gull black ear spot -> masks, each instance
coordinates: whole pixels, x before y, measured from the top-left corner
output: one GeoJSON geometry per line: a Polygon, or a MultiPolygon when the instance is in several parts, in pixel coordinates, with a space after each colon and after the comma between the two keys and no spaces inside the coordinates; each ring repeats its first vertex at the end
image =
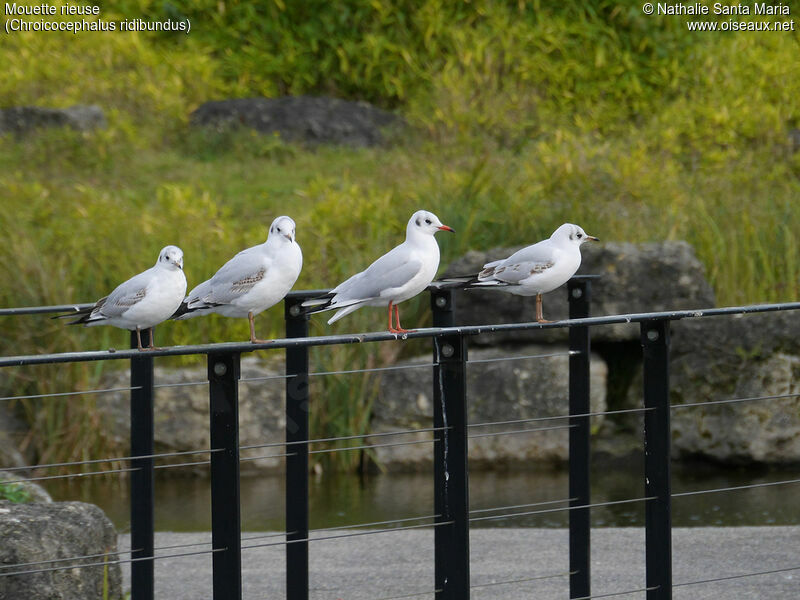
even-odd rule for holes
{"type": "Polygon", "coordinates": [[[419,216],[415,221],[415,222],[418,227],[421,226],[421,222],[419,216]]]}

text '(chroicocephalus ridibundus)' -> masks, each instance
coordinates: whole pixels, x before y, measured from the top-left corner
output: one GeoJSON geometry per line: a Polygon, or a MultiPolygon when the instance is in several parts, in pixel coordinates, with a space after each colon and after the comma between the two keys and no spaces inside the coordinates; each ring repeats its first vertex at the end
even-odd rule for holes
{"type": "Polygon", "coordinates": [[[264,243],[241,251],[221,267],[212,278],[198,285],[189,293],[172,318],[185,319],[200,315],[214,313],[229,317],[248,318],[251,343],[265,343],[255,336],[254,316],[278,303],[292,288],[302,269],[302,252],[296,241],[296,224],[289,216],[280,216],[272,222],[267,239],[264,243]]]}
{"type": "MultiPolygon", "coordinates": [[[[154,266],[122,283],[107,296],[99,300],[92,306],[57,318],[79,317],[68,324],[82,324],[86,326],[109,325],[136,331],[139,351],[144,350],[141,339],[141,330],[151,328],[169,318],[180,305],[186,293],[187,284],[183,269],[183,251],[175,245],[163,247],[154,266]]],[[[148,349],[153,349],[153,338],[151,334],[148,349]]]]}
{"type": "Polygon", "coordinates": [[[485,264],[482,271],[470,279],[446,279],[445,282],[462,280],[468,288],[496,287],[513,294],[524,296],[536,296],[536,320],[541,323],[545,321],[542,311],[542,295],[557,288],[568,281],[579,268],[581,261],[580,245],[589,240],[597,241],[596,237],[587,235],[581,227],[566,222],[554,231],[550,238],[519,250],[506,259],[495,261],[485,264]]]}
{"type": "Polygon", "coordinates": [[[421,210],[414,213],[408,222],[405,241],[374,262],[364,271],[356,274],[340,284],[324,296],[306,301],[302,306],[311,307],[309,313],[338,309],[328,323],[332,323],[363,306],[388,306],[388,330],[393,333],[405,333],[409,331],[401,327],[397,304],[415,296],[430,284],[439,266],[440,254],[434,234],[440,230],[454,232],[449,226],[443,225],[437,216],[425,210],[421,210]],[[396,327],[392,325],[392,311],[394,307],[396,327]]]}

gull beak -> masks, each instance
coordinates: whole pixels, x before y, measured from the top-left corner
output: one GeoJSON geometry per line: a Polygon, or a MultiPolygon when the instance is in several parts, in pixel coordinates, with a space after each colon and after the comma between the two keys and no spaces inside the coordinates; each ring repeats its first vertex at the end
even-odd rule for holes
{"type": "Polygon", "coordinates": [[[177,266],[182,270],[183,270],[184,262],[183,258],[180,258],[176,263],[177,266]]]}
{"type": "Polygon", "coordinates": [[[455,230],[450,227],[445,225],[442,225],[437,228],[440,230],[447,231],[453,233],[455,233],[455,230]]]}
{"type": "Polygon", "coordinates": [[[599,241],[599,240],[597,237],[588,235],[586,236],[586,240],[599,241]]]}
{"type": "Polygon", "coordinates": [[[291,242],[294,242],[294,238],[292,234],[283,234],[285,238],[291,242]]]}

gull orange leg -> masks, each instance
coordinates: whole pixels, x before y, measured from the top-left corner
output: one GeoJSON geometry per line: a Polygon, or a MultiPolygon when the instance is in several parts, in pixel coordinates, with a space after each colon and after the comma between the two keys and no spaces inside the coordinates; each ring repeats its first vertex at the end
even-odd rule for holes
{"type": "Polygon", "coordinates": [[[149,339],[150,339],[149,343],[148,350],[158,350],[162,349],[154,346],[154,337],[155,327],[151,327],[149,331],[150,331],[149,339]]]}
{"type": "Polygon", "coordinates": [[[250,332],[250,342],[255,344],[258,343],[267,343],[271,340],[262,340],[257,338],[255,334],[254,321],[254,316],[252,311],[248,312],[248,317],[250,332]]]}
{"type": "Polygon", "coordinates": [[[409,330],[402,328],[399,318],[399,309],[397,305],[394,305],[395,316],[396,324],[396,328],[394,329],[390,328],[390,331],[394,333],[407,333],[415,330],[409,330]]]}
{"type": "Polygon", "coordinates": [[[548,323],[552,321],[544,319],[543,315],[542,302],[542,295],[537,293],[536,302],[536,319],[538,323],[548,323]]]}
{"type": "Polygon", "coordinates": [[[137,345],[138,349],[140,352],[145,350],[146,349],[142,346],[141,335],[141,329],[138,327],[136,327],[137,339],[137,345]]]}

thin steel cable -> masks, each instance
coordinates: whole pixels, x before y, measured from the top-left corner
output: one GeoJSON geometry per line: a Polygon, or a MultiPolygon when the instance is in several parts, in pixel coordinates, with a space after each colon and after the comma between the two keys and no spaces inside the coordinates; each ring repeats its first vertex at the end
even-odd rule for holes
{"type": "Polygon", "coordinates": [[[241,462],[256,460],[274,458],[279,458],[284,457],[293,456],[297,454],[296,452],[290,452],[288,453],[284,453],[269,455],[258,456],[252,457],[240,457],[239,460],[241,462]]]}
{"type": "Polygon", "coordinates": [[[612,501],[597,503],[563,507],[556,508],[505,514],[506,515],[494,515],[478,517],[472,517],[468,519],[471,522],[490,520],[495,520],[540,514],[563,511],[569,511],[579,509],[594,508],[613,505],[653,500],[655,496],[646,497],[616,501],[612,501]]]}
{"type": "Polygon", "coordinates": [[[385,597],[381,597],[375,600],[400,600],[408,598],[418,597],[420,596],[439,593],[444,590],[438,588],[433,590],[402,595],[396,596],[385,597]]]}
{"type": "MultiPolygon", "coordinates": [[[[406,518],[383,521],[347,525],[315,529],[310,532],[311,533],[348,529],[353,529],[369,527],[379,525],[386,525],[411,521],[436,518],[441,515],[423,515],[425,516],[410,517],[406,518]]],[[[247,538],[248,541],[285,535],[289,535],[289,533],[278,533],[274,534],[270,534],[255,536],[247,538]]],[[[317,538],[306,538],[306,540],[311,539],[319,539],[317,538]]],[[[304,540],[294,540],[295,542],[304,540]]],[[[423,524],[427,526],[432,524],[423,524]]]]}
{"type": "MultiPolygon", "coordinates": [[[[308,377],[312,377],[336,375],[365,373],[412,369],[436,366],[436,363],[420,363],[422,364],[400,365],[393,365],[385,367],[378,367],[359,369],[331,371],[313,372],[307,373],[308,377]]],[[[238,381],[245,382],[251,382],[264,381],[278,379],[287,379],[297,377],[297,374],[287,374],[283,375],[278,375],[247,378],[242,378],[238,381]]]]}
{"type": "Polygon", "coordinates": [[[414,440],[403,442],[397,442],[369,445],[362,445],[349,447],[331,448],[309,451],[309,454],[317,454],[337,452],[356,450],[381,448],[382,447],[390,447],[411,445],[425,443],[430,443],[440,441],[439,438],[430,438],[432,439],[420,440],[414,440]]]}
{"type": "Polygon", "coordinates": [[[87,464],[94,464],[107,462],[128,461],[139,459],[161,458],[193,454],[208,453],[213,453],[225,450],[221,448],[219,449],[193,450],[135,456],[118,457],[69,462],[44,464],[35,465],[2,469],[5,471],[24,471],[29,470],[31,471],[39,469],[69,466],[77,466],[87,464]]]}
{"type": "Polygon", "coordinates": [[[727,399],[712,401],[701,402],[671,405],[670,408],[675,409],[679,408],[698,407],[713,405],[737,403],[743,402],[767,400],[792,398],[793,397],[800,397],[800,394],[796,393],[792,394],[787,394],[763,396],[739,398],[727,399]]]}
{"type": "Polygon", "coordinates": [[[210,465],[210,458],[209,460],[188,462],[184,463],[180,463],[161,465],[157,465],[153,466],[153,469],[156,470],[186,467],[193,466],[197,466],[210,465]]]}
{"type": "Polygon", "coordinates": [[[368,433],[345,436],[325,438],[320,438],[287,442],[277,442],[240,446],[240,450],[269,447],[327,442],[339,441],[372,437],[378,437],[398,435],[405,435],[414,433],[429,432],[434,432],[446,429],[443,427],[431,427],[429,428],[423,428],[376,433],[368,433]]]}
{"type": "Polygon", "coordinates": [[[38,481],[70,478],[109,474],[135,471],[140,469],[138,468],[125,468],[121,469],[116,469],[104,471],[81,473],[62,475],[35,477],[19,480],[13,480],[3,481],[2,484],[23,483],[33,481],[38,481]]]}
{"type": "MultiPolygon", "coordinates": [[[[283,536],[292,535],[297,532],[291,531],[293,532],[281,532],[247,537],[243,537],[241,541],[251,541],[253,540],[269,538],[283,536]]],[[[210,541],[207,543],[211,543],[210,541]]]]}
{"type": "Polygon", "coordinates": [[[76,565],[68,565],[57,567],[2,573],[0,573],[0,577],[48,572],[69,569],[84,568],[137,562],[142,561],[148,561],[197,555],[208,554],[228,550],[226,548],[215,549],[168,555],[140,557],[128,559],[123,559],[112,561],[101,562],[76,565]]]}
{"type": "Polygon", "coordinates": [[[608,593],[597,595],[586,596],[573,599],[574,600],[592,600],[600,598],[605,598],[631,594],[645,592],[655,590],[660,588],[660,586],[651,586],[648,587],[625,591],[608,593]]]}
{"type": "Polygon", "coordinates": [[[792,566],[794,567],[789,567],[758,572],[734,575],[717,577],[717,578],[687,582],[673,583],[672,587],[679,587],[704,584],[709,583],[757,576],[787,572],[798,570],[800,570],[800,566],[792,566]]]}
{"type": "Polygon", "coordinates": [[[522,583],[553,578],[570,576],[578,572],[576,571],[569,571],[571,572],[566,572],[518,579],[480,584],[474,584],[469,586],[470,589],[492,587],[492,586],[513,584],[518,583],[522,583]]]}
{"type": "Polygon", "coordinates": [[[410,517],[398,519],[383,521],[350,525],[336,526],[316,529],[312,531],[329,531],[347,529],[363,528],[378,525],[383,525],[427,519],[433,519],[438,517],[441,515],[423,515],[425,516],[410,517]]]}
{"type": "Polygon", "coordinates": [[[141,386],[135,386],[133,387],[112,388],[102,389],[97,389],[82,391],[61,392],[40,394],[14,396],[0,397],[0,401],[5,401],[27,399],[34,399],[80,395],[107,393],[122,391],[129,391],[141,389],[141,386]]]}
{"type": "Polygon", "coordinates": [[[418,363],[420,364],[400,365],[394,365],[383,367],[378,367],[359,369],[335,371],[311,372],[307,375],[310,377],[347,374],[354,374],[372,372],[377,372],[401,370],[422,368],[426,368],[436,366],[437,363],[418,363]]]}
{"type": "Polygon", "coordinates": [[[242,550],[249,549],[272,546],[277,546],[305,542],[321,541],[333,539],[337,539],[385,533],[429,527],[436,527],[453,524],[455,522],[451,520],[442,522],[429,524],[413,525],[366,531],[362,531],[336,535],[319,537],[309,537],[293,540],[286,541],[252,545],[253,546],[242,546],[242,550]]]}
{"type": "Polygon", "coordinates": [[[204,380],[202,381],[184,382],[162,383],[153,385],[154,388],[169,388],[180,387],[195,386],[208,385],[208,380],[204,380]]]}
{"type": "Polygon", "coordinates": [[[120,550],[120,551],[100,553],[94,554],[55,559],[43,560],[32,562],[8,564],[0,565],[0,569],[4,569],[24,567],[55,563],[65,562],[95,558],[106,556],[112,556],[136,552],[140,550],[120,550]]]}
{"type": "Polygon", "coordinates": [[[752,484],[712,489],[681,492],[671,494],[672,497],[678,497],[723,492],[748,489],[790,484],[800,483],[800,479],[795,479],[791,480],[785,480],[773,482],[767,482],[756,484],[752,484]]]}
{"type": "Polygon", "coordinates": [[[293,378],[299,376],[296,374],[284,374],[282,375],[275,375],[255,377],[241,378],[240,377],[239,382],[247,383],[264,381],[273,380],[288,379],[293,378]]]}
{"type": "Polygon", "coordinates": [[[506,506],[482,509],[474,509],[469,511],[469,514],[483,513],[486,512],[494,512],[500,510],[510,510],[520,508],[525,508],[544,505],[569,502],[574,500],[577,498],[567,498],[563,499],[532,503],[506,506]]]}
{"type": "Polygon", "coordinates": [[[557,426],[536,428],[505,431],[497,432],[492,432],[473,434],[468,435],[468,439],[505,435],[511,435],[536,432],[574,428],[578,425],[559,425],[557,426]]]}
{"type": "Polygon", "coordinates": [[[519,360],[543,358],[563,356],[579,355],[582,351],[574,350],[569,350],[571,351],[564,352],[541,354],[534,355],[512,356],[482,359],[468,359],[465,364],[477,364],[519,360]]]}
{"type": "Polygon", "coordinates": [[[641,412],[648,412],[656,409],[653,407],[642,408],[623,409],[611,411],[606,411],[583,413],[571,415],[568,414],[530,418],[514,420],[467,424],[468,428],[510,424],[519,424],[533,422],[583,417],[604,416],[628,413],[641,412]]]}

